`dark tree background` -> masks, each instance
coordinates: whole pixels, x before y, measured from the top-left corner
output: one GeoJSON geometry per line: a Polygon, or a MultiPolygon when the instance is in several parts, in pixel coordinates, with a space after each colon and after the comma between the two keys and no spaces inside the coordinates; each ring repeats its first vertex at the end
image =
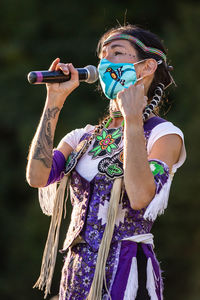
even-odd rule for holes
{"type": "MultiPolygon", "coordinates": [[[[29,187],[25,179],[26,160],[29,147],[42,112],[46,94],[45,86],[31,86],[26,79],[27,73],[33,70],[47,69],[54,58],[60,57],[63,62],[73,62],[77,68],[90,64],[96,65],[98,61],[95,53],[96,45],[101,34],[118,23],[123,24],[125,20],[133,24],[139,24],[156,33],[164,40],[169,52],[169,58],[174,68],[173,74],[178,87],[170,89],[169,100],[171,108],[166,117],[184,131],[188,157],[186,162],[174,178],[168,208],[164,216],[159,217],[153,229],[158,258],[164,271],[165,300],[200,300],[200,220],[199,216],[200,210],[199,188],[200,184],[199,135],[200,122],[199,117],[200,109],[199,86],[199,65],[200,41],[199,37],[200,19],[200,3],[194,0],[186,1],[177,0],[161,2],[157,0],[129,1],[108,0],[94,1],[12,0],[0,0],[0,63],[1,67],[0,78],[1,107],[0,111],[1,157],[0,163],[1,171],[0,199],[1,203],[0,218],[1,263],[0,270],[0,298],[8,300],[31,300],[42,299],[42,293],[31,288],[39,274],[42,253],[48,231],[49,219],[41,213],[37,199],[37,190],[29,187]]],[[[96,85],[82,83],[66,103],[61,114],[56,133],[56,144],[69,131],[89,123],[95,124],[105,111],[107,103],[96,90],[96,85]]],[[[52,288],[52,296],[58,293],[62,257],[59,253],[52,288]]],[[[60,241],[61,248],[69,218],[63,222],[60,241]]]]}

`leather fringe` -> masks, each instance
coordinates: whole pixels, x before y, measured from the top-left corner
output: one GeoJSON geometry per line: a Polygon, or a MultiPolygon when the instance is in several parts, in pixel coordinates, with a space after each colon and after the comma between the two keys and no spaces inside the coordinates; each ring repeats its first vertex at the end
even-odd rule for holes
{"type": "Polygon", "coordinates": [[[62,179],[59,186],[57,190],[52,216],[47,239],[43,255],[41,268],[40,275],[38,279],[33,288],[37,288],[41,290],[45,289],[44,296],[44,300],[50,292],[51,285],[55,266],[57,254],[59,238],[59,234],[63,210],[66,186],[70,175],[65,175],[62,179]]]}

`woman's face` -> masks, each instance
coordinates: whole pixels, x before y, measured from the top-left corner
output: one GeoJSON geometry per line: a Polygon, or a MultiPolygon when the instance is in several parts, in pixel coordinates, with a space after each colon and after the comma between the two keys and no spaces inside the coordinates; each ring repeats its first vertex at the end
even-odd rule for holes
{"type": "Polygon", "coordinates": [[[157,62],[153,59],[148,59],[142,60],[138,58],[137,51],[133,46],[130,41],[122,39],[118,39],[120,40],[114,40],[102,47],[102,50],[99,56],[100,59],[106,59],[111,62],[114,63],[133,63],[135,68],[137,78],[143,78],[143,83],[145,87],[145,93],[146,95],[153,79],[155,70],[156,70],[157,66],[157,62]],[[136,62],[142,62],[140,63],[136,64],[138,63],[136,62]]]}
{"type": "Polygon", "coordinates": [[[122,40],[118,39],[120,40],[115,40],[102,47],[102,50],[100,54],[100,59],[104,58],[111,62],[116,63],[134,63],[138,61],[138,59],[136,51],[128,40],[122,40]]]}
{"type": "MultiPolygon", "coordinates": [[[[111,62],[116,63],[136,63],[140,61],[138,57],[137,52],[132,45],[128,40],[118,39],[120,40],[115,40],[102,47],[102,50],[99,56],[100,59],[106,59],[111,62]]],[[[143,63],[138,63],[140,64],[135,64],[135,68],[137,76],[139,79],[142,75],[143,63]]]]}

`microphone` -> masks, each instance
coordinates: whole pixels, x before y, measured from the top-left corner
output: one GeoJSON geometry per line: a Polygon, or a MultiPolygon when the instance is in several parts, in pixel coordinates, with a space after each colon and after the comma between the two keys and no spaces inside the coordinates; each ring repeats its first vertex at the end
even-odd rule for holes
{"type": "MultiPolygon", "coordinates": [[[[56,71],[34,71],[30,72],[27,76],[27,78],[30,84],[36,84],[55,83],[59,83],[67,81],[69,81],[71,77],[71,74],[66,75],[60,70],[56,71]]],[[[79,81],[84,81],[88,83],[93,83],[97,81],[98,77],[98,71],[96,67],[92,65],[89,65],[83,68],[77,68],[76,70],[78,71],[79,81]]]]}

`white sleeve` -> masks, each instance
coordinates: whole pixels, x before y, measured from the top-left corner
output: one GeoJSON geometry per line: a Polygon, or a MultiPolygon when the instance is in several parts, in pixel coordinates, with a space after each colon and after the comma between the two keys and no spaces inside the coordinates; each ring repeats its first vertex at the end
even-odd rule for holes
{"type": "Polygon", "coordinates": [[[164,122],[154,127],[150,135],[147,145],[147,153],[149,154],[152,148],[154,143],[161,137],[165,135],[172,134],[176,134],[180,136],[183,142],[183,143],[180,156],[178,161],[177,163],[173,165],[172,172],[175,173],[177,169],[178,168],[183,164],[186,158],[186,151],[184,141],[184,136],[182,131],[177,127],[170,122],[164,122]]]}
{"type": "Polygon", "coordinates": [[[81,138],[84,134],[93,130],[94,128],[94,126],[90,125],[86,125],[86,127],[77,129],[74,130],[69,133],[62,138],[61,142],[63,141],[70,145],[73,149],[75,149],[79,142],[81,138]]]}
{"type": "Polygon", "coordinates": [[[177,163],[173,165],[172,170],[172,172],[168,178],[166,182],[162,187],[159,193],[156,193],[154,197],[148,205],[144,215],[144,219],[146,219],[154,221],[158,215],[162,214],[167,207],[170,189],[173,177],[173,173],[175,173],[177,169],[178,168],[183,164],[186,158],[186,152],[184,142],[184,137],[182,132],[179,128],[175,126],[170,122],[164,122],[154,127],[150,135],[147,145],[147,151],[149,155],[154,143],[161,137],[165,135],[172,134],[176,134],[180,136],[183,142],[183,144],[181,152],[179,159],[177,163]]]}

